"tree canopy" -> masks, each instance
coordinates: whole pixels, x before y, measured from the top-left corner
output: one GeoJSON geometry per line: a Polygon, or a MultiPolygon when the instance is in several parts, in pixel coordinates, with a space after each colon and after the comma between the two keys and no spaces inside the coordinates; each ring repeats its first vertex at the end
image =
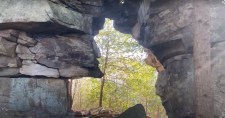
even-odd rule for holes
{"type": "MultiPolygon", "coordinates": [[[[145,107],[146,112],[149,116],[162,118],[166,117],[164,108],[161,104],[160,98],[155,95],[155,86],[157,71],[153,68],[149,66],[143,61],[146,57],[146,55],[143,51],[142,47],[133,39],[131,35],[121,33],[113,28],[113,21],[108,19],[107,18],[104,27],[95,38],[96,41],[100,49],[102,56],[99,60],[101,70],[104,71],[105,70],[103,95],[102,96],[102,106],[106,109],[111,109],[115,113],[120,113],[124,111],[130,107],[140,103],[145,107]]],[[[73,107],[78,110],[87,109],[98,107],[99,103],[101,86],[102,84],[101,79],[83,78],[75,81],[76,85],[75,95],[73,107]]]]}

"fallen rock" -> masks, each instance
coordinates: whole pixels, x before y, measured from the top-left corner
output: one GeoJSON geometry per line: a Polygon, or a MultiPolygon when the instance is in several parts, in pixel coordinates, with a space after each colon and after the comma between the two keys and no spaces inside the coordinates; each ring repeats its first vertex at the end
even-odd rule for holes
{"type": "Polygon", "coordinates": [[[19,63],[20,60],[16,58],[8,57],[9,56],[0,55],[0,67],[19,67],[20,65],[20,61],[19,63]]]}
{"type": "Polygon", "coordinates": [[[111,111],[109,110],[102,110],[100,111],[98,116],[109,117],[111,116],[111,111]]]}
{"type": "Polygon", "coordinates": [[[85,110],[80,110],[82,111],[74,111],[74,115],[79,117],[88,116],[89,114],[89,112],[85,110]]]}
{"type": "Polygon", "coordinates": [[[1,77],[4,76],[8,76],[6,77],[18,75],[20,74],[19,69],[20,68],[0,68],[0,75],[1,77]]]}
{"type": "Polygon", "coordinates": [[[0,38],[0,54],[11,57],[15,57],[15,55],[16,43],[15,43],[8,41],[5,39],[1,37],[0,38]]]}
{"type": "Polygon", "coordinates": [[[35,59],[35,54],[32,54],[28,48],[19,44],[18,46],[17,44],[16,52],[18,57],[20,57],[22,59],[35,59]]]}
{"type": "Polygon", "coordinates": [[[101,107],[96,107],[98,108],[93,108],[89,110],[89,114],[93,116],[98,116],[98,115],[103,108],[101,107]]]}
{"type": "Polygon", "coordinates": [[[27,46],[31,47],[32,46],[36,46],[34,45],[38,42],[32,38],[28,36],[27,35],[25,32],[20,32],[19,37],[17,41],[17,43],[27,46]]]}
{"type": "Polygon", "coordinates": [[[19,31],[18,30],[14,30],[10,29],[11,30],[0,30],[0,37],[1,37],[13,42],[17,42],[18,37],[19,35],[19,31]]]}
{"type": "Polygon", "coordinates": [[[23,62],[23,64],[28,64],[26,65],[22,65],[22,68],[20,69],[20,73],[26,75],[35,76],[39,75],[40,76],[52,77],[57,78],[59,77],[59,73],[57,69],[54,69],[48,68],[44,66],[37,64],[33,63],[30,61],[26,62],[23,62]]]}
{"type": "Polygon", "coordinates": [[[147,118],[144,107],[142,106],[144,105],[139,104],[135,105],[135,106],[130,108],[123,113],[118,116],[117,118],[147,118]]]}
{"type": "Polygon", "coordinates": [[[63,69],[59,69],[60,76],[65,77],[83,77],[88,75],[88,70],[84,68],[72,66],[71,67],[63,69]]]}

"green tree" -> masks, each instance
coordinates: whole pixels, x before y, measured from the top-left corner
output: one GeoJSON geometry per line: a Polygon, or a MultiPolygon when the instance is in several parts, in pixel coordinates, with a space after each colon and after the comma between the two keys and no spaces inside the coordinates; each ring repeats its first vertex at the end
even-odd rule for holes
{"type": "Polygon", "coordinates": [[[102,106],[106,109],[111,109],[115,113],[120,113],[124,111],[130,107],[140,103],[144,106],[148,115],[156,118],[158,114],[162,114],[162,117],[166,117],[164,109],[161,104],[160,99],[155,94],[155,85],[157,73],[155,69],[145,64],[143,60],[145,59],[146,55],[143,51],[142,47],[133,39],[131,35],[121,33],[117,31],[113,28],[113,21],[108,19],[107,18],[104,27],[95,38],[97,43],[100,48],[102,54],[102,58],[99,59],[100,65],[101,70],[105,73],[104,77],[100,80],[101,79],[92,79],[88,78],[83,80],[86,84],[82,83],[82,97],[81,101],[82,107],[76,108],[80,99],[78,99],[78,94],[75,98],[74,107],[77,109],[88,109],[93,108],[98,106],[102,106]]]}

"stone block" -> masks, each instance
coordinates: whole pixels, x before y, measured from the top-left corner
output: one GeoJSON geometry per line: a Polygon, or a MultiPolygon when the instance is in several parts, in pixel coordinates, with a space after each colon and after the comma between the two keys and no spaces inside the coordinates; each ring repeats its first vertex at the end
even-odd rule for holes
{"type": "Polygon", "coordinates": [[[0,30],[0,37],[1,37],[13,42],[16,42],[19,35],[19,31],[17,30],[9,29],[11,30],[0,30]]]}
{"type": "Polygon", "coordinates": [[[72,66],[67,68],[61,69],[59,69],[60,76],[65,77],[83,77],[87,76],[89,72],[88,71],[87,69],[79,67],[72,66]]]}
{"type": "Polygon", "coordinates": [[[40,118],[46,117],[49,118],[61,117],[65,117],[67,113],[67,89],[66,80],[54,79],[45,78],[41,79],[33,78],[2,78],[1,76],[0,81],[0,117],[3,118],[13,118],[24,117],[28,118],[28,116],[34,116],[40,118]]]}
{"type": "Polygon", "coordinates": [[[31,47],[32,46],[36,46],[34,45],[38,42],[32,38],[28,36],[27,35],[25,32],[20,32],[19,37],[17,41],[18,44],[19,42],[19,44],[31,47]]]}
{"type": "Polygon", "coordinates": [[[28,47],[23,46],[19,44],[18,46],[17,44],[16,52],[18,57],[22,59],[35,59],[35,54],[32,54],[29,49],[28,47]]]}
{"type": "Polygon", "coordinates": [[[3,55],[11,57],[15,57],[15,55],[16,43],[15,43],[8,41],[5,39],[1,37],[0,38],[0,54],[3,55]]]}
{"type": "Polygon", "coordinates": [[[37,64],[30,62],[32,61],[26,62],[26,61],[24,62],[23,60],[23,64],[21,69],[20,67],[20,73],[26,75],[35,76],[39,76],[52,77],[57,78],[59,77],[59,73],[57,69],[48,68],[48,67],[40,65],[41,64],[37,64]]]}
{"type": "Polygon", "coordinates": [[[20,60],[18,58],[14,58],[2,55],[0,55],[0,67],[20,67],[20,60]]]}
{"type": "Polygon", "coordinates": [[[19,68],[0,68],[0,76],[3,77],[3,76],[6,77],[15,76],[20,75],[19,68]]]}
{"type": "Polygon", "coordinates": [[[68,36],[61,36],[49,38],[43,38],[38,42],[36,46],[29,48],[32,53],[36,54],[36,59],[38,63],[45,65],[48,67],[61,69],[66,68],[72,66],[92,67],[94,67],[95,61],[95,57],[93,53],[92,42],[92,37],[88,35],[72,35],[68,36]]]}

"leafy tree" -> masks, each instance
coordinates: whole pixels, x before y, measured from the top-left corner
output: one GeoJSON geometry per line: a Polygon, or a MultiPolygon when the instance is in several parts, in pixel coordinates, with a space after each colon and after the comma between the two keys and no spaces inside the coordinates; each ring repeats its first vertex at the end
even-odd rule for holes
{"type": "Polygon", "coordinates": [[[162,107],[160,99],[155,94],[155,85],[157,73],[155,69],[145,64],[143,60],[146,58],[146,54],[142,51],[142,47],[133,39],[131,35],[121,33],[117,31],[113,28],[113,21],[106,18],[106,22],[104,28],[95,38],[97,43],[100,48],[102,54],[102,58],[99,59],[100,65],[101,70],[106,74],[102,79],[94,79],[88,78],[80,80],[82,81],[77,86],[82,85],[81,89],[76,91],[77,94],[81,91],[81,95],[76,95],[75,96],[74,109],[88,109],[93,108],[98,106],[102,106],[106,109],[111,109],[115,113],[120,113],[124,111],[130,107],[140,103],[144,106],[148,115],[157,118],[160,113],[162,118],[166,117],[164,108],[162,107]],[[82,99],[78,97],[82,96],[82,99]]]}

